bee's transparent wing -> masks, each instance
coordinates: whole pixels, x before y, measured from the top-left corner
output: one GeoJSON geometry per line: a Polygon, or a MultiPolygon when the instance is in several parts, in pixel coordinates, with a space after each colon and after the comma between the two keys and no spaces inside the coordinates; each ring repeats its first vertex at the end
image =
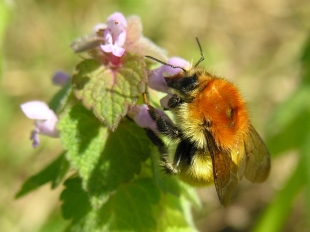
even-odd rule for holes
{"type": "Polygon", "coordinates": [[[268,176],[270,169],[271,164],[270,163],[270,155],[268,150],[266,146],[252,125],[250,127],[250,131],[249,136],[246,137],[244,142],[244,146],[246,154],[246,160],[245,177],[252,182],[256,183],[263,182],[268,176]]]}
{"type": "Polygon", "coordinates": [[[236,165],[232,161],[230,155],[230,153],[222,151],[223,152],[210,152],[212,159],[213,166],[214,180],[215,185],[216,189],[220,202],[223,206],[227,206],[229,204],[231,196],[234,190],[238,183],[237,170],[237,169],[236,165]]]}
{"type": "Polygon", "coordinates": [[[236,146],[232,149],[231,154],[232,162],[235,164],[234,167],[237,170],[234,170],[235,174],[237,172],[238,179],[241,180],[243,177],[245,172],[246,166],[246,154],[243,140],[240,140],[236,146]]]}
{"type": "Polygon", "coordinates": [[[215,187],[219,198],[220,203],[225,207],[229,204],[231,196],[234,190],[238,183],[238,168],[236,164],[232,160],[230,152],[221,149],[216,146],[214,139],[210,133],[206,130],[206,136],[208,147],[209,152],[212,159],[213,173],[215,187]]]}

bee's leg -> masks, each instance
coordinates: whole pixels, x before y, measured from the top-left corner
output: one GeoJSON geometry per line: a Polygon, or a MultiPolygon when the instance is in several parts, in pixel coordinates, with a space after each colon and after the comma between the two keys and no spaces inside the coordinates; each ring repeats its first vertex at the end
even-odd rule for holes
{"type": "Polygon", "coordinates": [[[169,160],[168,154],[168,150],[165,144],[162,140],[162,139],[158,137],[155,133],[155,132],[150,129],[146,128],[145,130],[147,135],[156,147],[157,145],[160,155],[160,163],[161,165],[164,169],[167,174],[176,174],[179,172],[169,160]]]}
{"type": "Polygon", "coordinates": [[[180,139],[182,136],[181,131],[173,124],[169,118],[164,116],[160,115],[156,109],[150,105],[148,105],[149,109],[148,111],[151,117],[155,122],[158,130],[159,132],[160,133],[168,137],[169,139],[176,140],[180,139]]]}
{"type": "Polygon", "coordinates": [[[178,106],[183,103],[183,100],[181,98],[174,94],[170,99],[169,98],[168,105],[169,109],[172,109],[178,106]]]}
{"type": "Polygon", "coordinates": [[[143,93],[143,95],[144,103],[147,104],[148,108],[148,112],[150,116],[154,121],[156,124],[157,128],[159,132],[160,133],[167,136],[167,137],[171,139],[178,140],[182,136],[180,131],[171,121],[167,116],[163,116],[159,114],[157,110],[152,106],[150,104],[147,98],[147,94],[145,93],[143,93]]]}
{"type": "MultiPolygon", "coordinates": [[[[148,111],[150,116],[154,121],[160,134],[162,134],[168,137],[168,138],[176,141],[181,139],[182,138],[182,134],[181,132],[173,123],[167,116],[163,116],[158,113],[158,112],[154,107],[150,105],[145,93],[143,95],[144,101],[148,106],[149,110],[148,111]]],[[[167,147],[166,146],[162,140],[152,131],[148,129],[147,134],[151,141],[158,147],[160,154],[161,165],[163,166],[167,174],[177,174],[178,170],[173,163],[169,160],[167,147]]]]}

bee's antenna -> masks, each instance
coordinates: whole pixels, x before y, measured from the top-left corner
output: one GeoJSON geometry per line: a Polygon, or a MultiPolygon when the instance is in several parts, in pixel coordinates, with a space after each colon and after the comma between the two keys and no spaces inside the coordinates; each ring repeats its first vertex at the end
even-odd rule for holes
{"type": "Polygon", "coordinates": [[[145,57],[155,61],[162,64],[173,68],[177,68],[181,69],[185,72],[187,72],[185,69],[179,66],[175,66],[170,64],[157,59],[151,56],[145,56],[145,57]]]}
{"type": "Polygon", "coordinates": [[[194,67],[196,67],[204,60],[204,56],[201,45],[197,36],[196,39],[200,52],[201,56],[197,63],[196,63],[194,67]]]}

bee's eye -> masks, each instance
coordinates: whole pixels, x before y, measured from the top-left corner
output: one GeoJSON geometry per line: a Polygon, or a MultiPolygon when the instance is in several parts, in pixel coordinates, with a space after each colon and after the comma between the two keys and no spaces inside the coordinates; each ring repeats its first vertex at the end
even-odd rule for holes
{"type": "Polygon", "coordinates": [[[196,88],[196,87],[198,84],[198,79],[196,75],[189,77],[185,77],[180,80],[179,83],[179,87],[180,87],[179,89],[183,92],[187,92],[191,91],[196,88]]]}

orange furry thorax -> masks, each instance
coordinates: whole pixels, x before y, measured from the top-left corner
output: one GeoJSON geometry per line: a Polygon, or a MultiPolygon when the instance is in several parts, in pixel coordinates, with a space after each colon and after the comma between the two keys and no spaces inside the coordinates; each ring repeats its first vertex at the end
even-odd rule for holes
{"type": "Polygon", "coordinates": [[[215,77],[210,77],[208,74],[199,76],[199,81],[198,92],[194,93],[193,100],[189,105],[189,115],[193,118],[187,120],[203,121],[206,125],[213,136],[216,143],[221,149],[231,149],[242,139],[248,134],[249,128],[249,122],[248,115],[245,104],[238,90],[235,86],[224,79],[215,77]]]}

